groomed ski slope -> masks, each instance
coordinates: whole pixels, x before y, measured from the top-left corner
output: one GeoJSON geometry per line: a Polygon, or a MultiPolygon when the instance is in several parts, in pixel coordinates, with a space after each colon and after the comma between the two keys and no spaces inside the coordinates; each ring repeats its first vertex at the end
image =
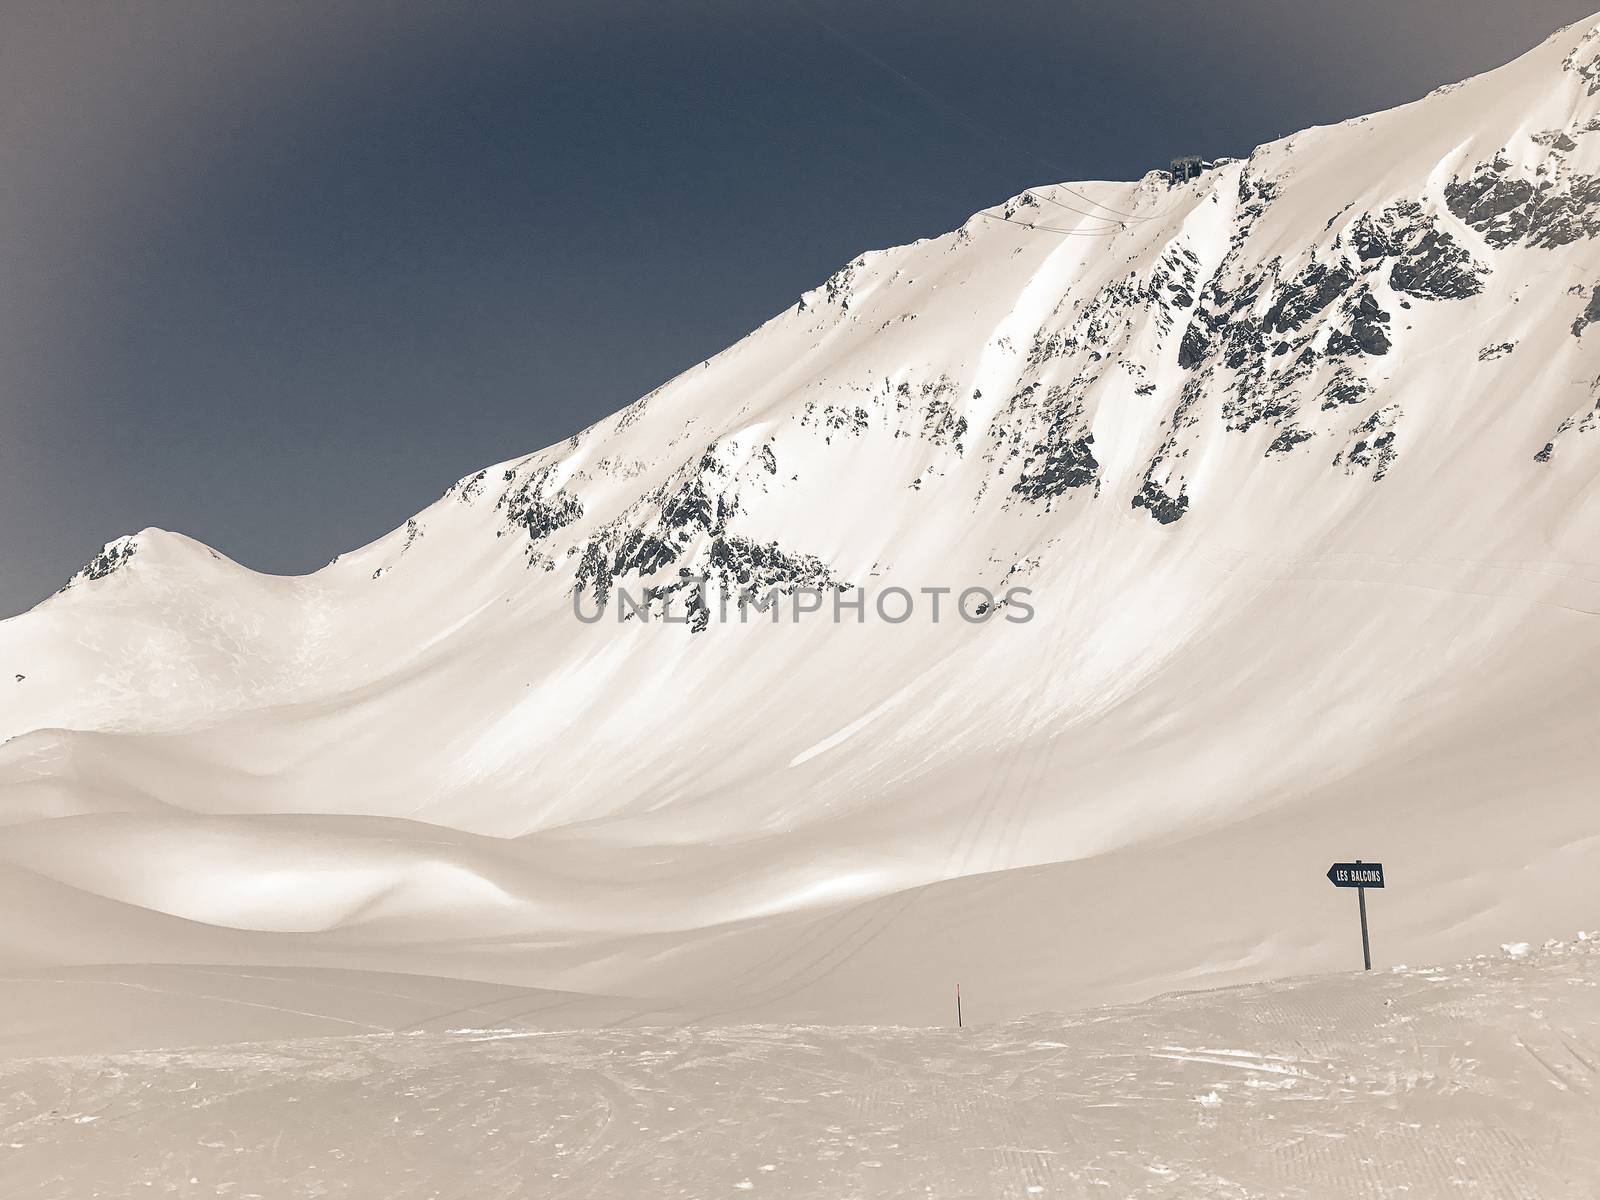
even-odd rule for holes
{"type": "Polygon", "coordinates": [[[1590,940],[1427,969],[1333,976],[1165,996],[1149,1002],[962,1030],[793,1025],[546,1033],[485,1029],[260,1043],[235,1048],[0,1062],[0,1191],[37,1200],[145,1196],[519,1196],[597,1200],[655,1197],[1171,1197],[1175,1199],[1381,1197],[1585,1200],[1599,1183],[1600,963],[1590,940]]]}

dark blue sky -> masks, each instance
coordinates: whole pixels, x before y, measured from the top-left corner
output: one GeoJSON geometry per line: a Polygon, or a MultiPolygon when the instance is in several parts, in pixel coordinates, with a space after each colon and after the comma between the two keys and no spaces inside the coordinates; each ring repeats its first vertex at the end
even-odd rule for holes
{"type": "Polygon", "coordinates": [[[740,337],[859,251],[936,234],[1031,184],[1077,178],[1132,178],[1180,153],[1235,154],[1291,130],[1397,104],[1518,55],[1598,0],[1127,0],[1117,3],[688,0],[488,3],[3,0],[0,12],[0,616],[23,610],[55,589],[107,539],[152,524],[184,531],[261,571],[301,573],[394,527],[470,470],[557,441],[740,337]]]}

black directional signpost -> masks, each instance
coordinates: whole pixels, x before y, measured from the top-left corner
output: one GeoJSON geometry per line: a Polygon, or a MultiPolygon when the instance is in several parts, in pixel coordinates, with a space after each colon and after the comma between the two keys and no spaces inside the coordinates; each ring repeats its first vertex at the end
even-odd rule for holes
{"type": "Polygon", "coordinates": [[[1382,863],[1368,863],[1357,860],[1352,863],[1335,863],[1328,869],[1327,878],[1338,888],[1358,888],[1358,894],[1364,965],[1364,969],[1371,971],[1371,962],[1365,900],[1365,890],[1369,887],[1381,888],[1385,887],[1382,863]]]}

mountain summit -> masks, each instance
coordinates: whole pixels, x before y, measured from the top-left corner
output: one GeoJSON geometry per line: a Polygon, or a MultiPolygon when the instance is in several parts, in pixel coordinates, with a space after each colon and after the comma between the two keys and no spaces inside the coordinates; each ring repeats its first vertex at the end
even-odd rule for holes
{"type": "Polygon", "coordinates": [[[983,1019],[1188,986],[1357,966],[1352,901],[1322,878],[1329,861],[1384,860],[1390,883],[1371,903],[1375,961],[1438,960],[1572,927],[1591,911],[1600,851],[1594,816],[1600,600],[1600,24],[1569,27],[1512,64],[1395,110],[1299,133],[1208,169],[1031,189],[938,238],[862,255],[736,345],[562,444],[477,472],[391,534],[303,578],[263,577],[182,536],[149,529],[112,543],[57,596],[0,627],[0,889],[9,901],[0,964],[16,972],[144,963],[426,975],[560,993],[543,1019],[944,1021],[954,980],[983,1019]],[[779,612],[729,615],[718,604],[777,593],[779,612]],[[914,603],[903,621],[874,606],[896,588],[914,603]]]}

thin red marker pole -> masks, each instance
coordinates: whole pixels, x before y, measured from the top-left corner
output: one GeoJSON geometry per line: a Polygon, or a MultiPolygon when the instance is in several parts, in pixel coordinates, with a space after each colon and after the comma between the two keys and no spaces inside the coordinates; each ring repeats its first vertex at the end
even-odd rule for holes
{"type": "Polygon", "coordinates": [[[962,1027],[961,995],[959,982],[955,987],[956,1007],[958,1028],[962,1027]]]}

